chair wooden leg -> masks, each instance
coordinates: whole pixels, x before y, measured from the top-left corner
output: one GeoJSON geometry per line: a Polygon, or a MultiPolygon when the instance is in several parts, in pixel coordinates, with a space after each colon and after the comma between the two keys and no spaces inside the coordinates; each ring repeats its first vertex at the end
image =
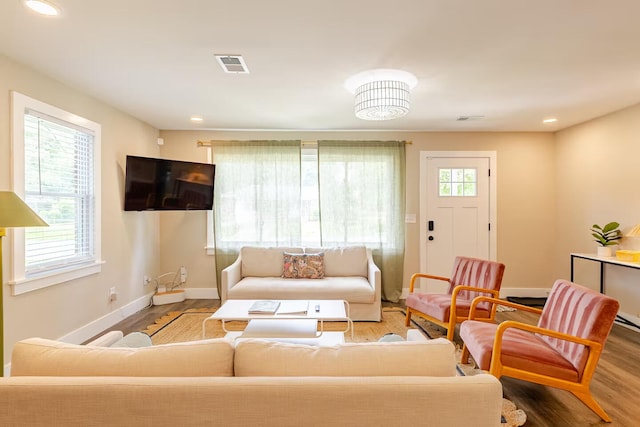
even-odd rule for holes
{"type": "Polygon", "coordinates": [[[463,344],[460,363],[465,364],[468,362],[470,355],[469,351],[466,345],[464,344],[463,344]]]}
{"type": "Polygon", "coordinates": [[[453,327],[449,326],[449,328],[447,330],[447,334],[446,336],[449,341],[453,342],[455,334],[455,324],[453,327]]]}
{"type": "Polygon", "coordinates": [[[572,394],[573,394],[595,413],[605,422],[612,422],[611,418],[607,414],[599,404],[594,399],[589,391],[577,391],[571,390],[572,394]]]}
{"type": "Polygon", "coordinates": [[[406,327],[410,326],[411,314],[410,310],[407,308],[406,312],[405,325],[406,327]]]}

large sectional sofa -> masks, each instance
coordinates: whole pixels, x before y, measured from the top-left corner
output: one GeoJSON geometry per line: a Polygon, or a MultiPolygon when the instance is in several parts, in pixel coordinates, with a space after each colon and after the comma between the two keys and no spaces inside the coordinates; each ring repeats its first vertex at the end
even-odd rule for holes
{"type": "Polygon", "coordinates": [[[381,321],[381,277],[380,270],[373,261],[371,251],[362,245],[349,247],[319,248],[285,247],[242,247],[236,261],[221,272],[221,299],[223,303],[228,299],[274,299],[278,300],[295,299],[321,300],[340,299],[349,302],[351,320],[359,321],[381,321]],[[322,254],[323,262],[323,278],[285,278],[283,273],[285,268],[284,254],[322,254]]]}
{"type": "Polygon", "coordinates": [[[408,425],[496,427],[500,425],[502,390],[500,382],[491,375],[456,376],[454,346],[447,340],[414,340],[415,333],[407,335],[408,341],[347,344],[331,347],[318,347],[253,339],[236,342],[224,338],[136,348],[82,346],[36,338],[24,340],[15,345],[12,356],[12,377],[0,378],[0,426],[83,426],[151,426],[156,427],[233,426],[404,426],[408,425]]]}

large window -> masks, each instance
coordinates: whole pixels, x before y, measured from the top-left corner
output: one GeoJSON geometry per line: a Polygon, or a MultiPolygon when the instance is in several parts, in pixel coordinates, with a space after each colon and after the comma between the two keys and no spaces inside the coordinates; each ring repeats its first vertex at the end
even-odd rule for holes
{"type": "Polygon", "coordinates": [[[218,272],[235,260],[241,246],[270,246],[295,247],[342,246],[364,244],[372,251],[377,264],[382,268],[383,292],[385,299],[397,301],[401,293],[404,252],[405,160],[404,143],[395,141],[320,141],[316,143],[295,141],[238,141],[234,142],[217,142],[212,145],[213,162],[217,165],[214,208],[215,252],[218,272]]]}
{"type": "Polygon", "coordinates": [[[14,191],[48,223],[49,227],[28,228],[15,233],[14,276],[10,282],[14,287],[14,295],[98,272],[100,261],[100,200],[98,186],[100,179],[100,125],[17,93],[13,93],[14,191]]]}

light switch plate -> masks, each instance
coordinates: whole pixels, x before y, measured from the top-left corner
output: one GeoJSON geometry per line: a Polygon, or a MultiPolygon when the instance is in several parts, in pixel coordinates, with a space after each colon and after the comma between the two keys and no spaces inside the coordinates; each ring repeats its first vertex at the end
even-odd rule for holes
{"type": "Polygon", "coordinates": [[[416,223],[416,214],[406,214],[405,217],[405,223],[416,223]]]}

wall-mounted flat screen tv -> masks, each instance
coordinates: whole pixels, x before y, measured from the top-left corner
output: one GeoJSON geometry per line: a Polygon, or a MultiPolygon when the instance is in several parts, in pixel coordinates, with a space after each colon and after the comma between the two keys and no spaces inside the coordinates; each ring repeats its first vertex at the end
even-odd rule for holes
{"type": "Polygon", "coordinates": [[[213,205],[213,197],[215,170],[215,165],[211,164],[134,156],[128,155],[126,159],[124,205],[124,211],[161,210],[211,210],[213,205]]]}

